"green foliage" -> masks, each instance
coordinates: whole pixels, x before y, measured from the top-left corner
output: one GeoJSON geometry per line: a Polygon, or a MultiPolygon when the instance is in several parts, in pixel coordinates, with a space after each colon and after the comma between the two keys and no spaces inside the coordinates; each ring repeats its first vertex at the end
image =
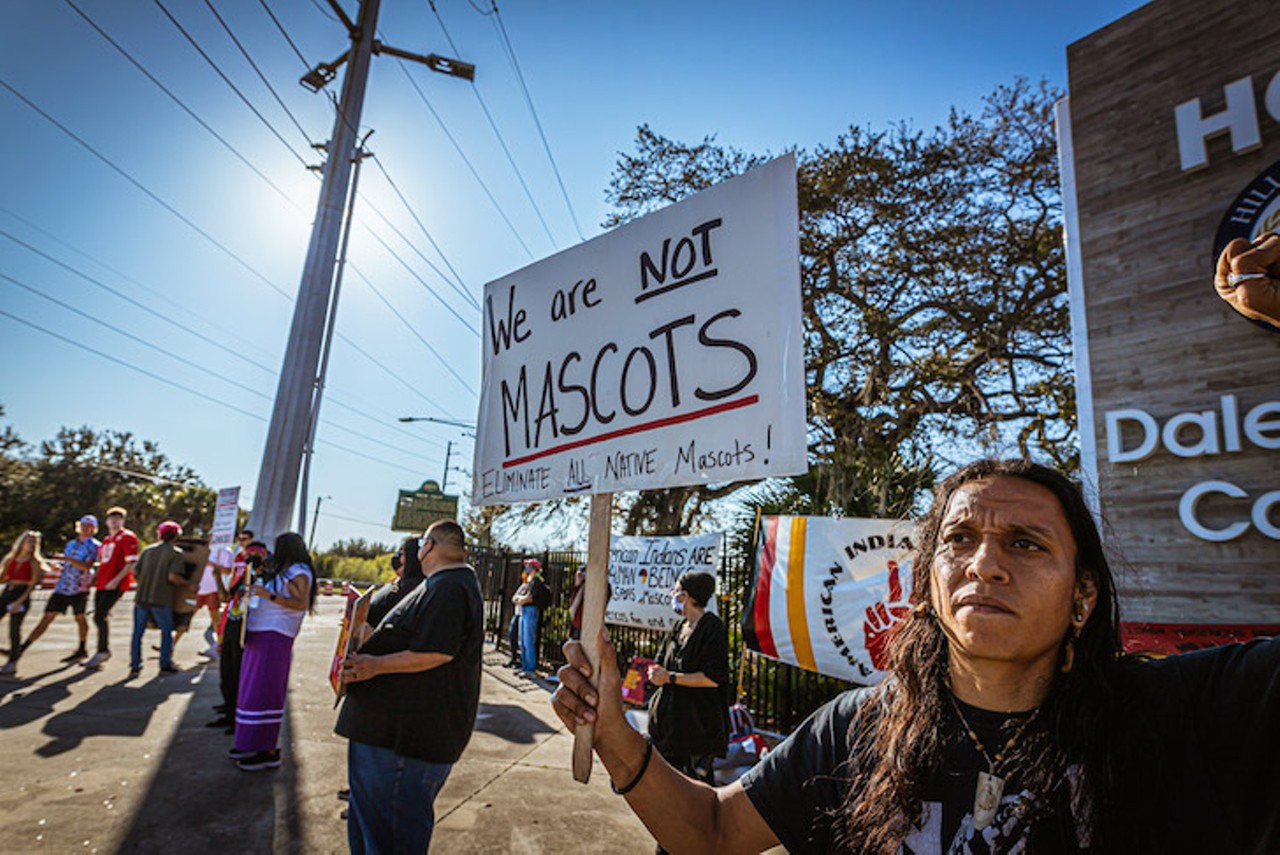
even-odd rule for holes
{"type": "Polygon", "coordinates": [[[10,540],[26,527],[44,532],[47,552],[59,551],[64,541],[74,536],[76,519],[89,512],[101,518],[108,507],[119,504],[128,511],[127,523],[144,542],[153,539],[156,525],[167,518],[178,521],[190,535],[211,529],[217,492],[202,483],[191,468],[176,464],[160,451],[156,443],[135,438],[132,433],[88,428],[61,428],[55,436],[33,448],[20,440],[9,425],[0,436],[0,541],[10,540]]]}
{"type": "Polygon", "coordinates": [[[398,544],[394,546],[380,543],[367,541],[363,538],[352,538],[347,540],[338,540],[327,550],[327,554],[338,557],[351,557],[367,559],[372,559],[382,556],[386,556],[388,560],[399,548],[398,544]]]}
{"type": "MultiPolygon", "coordinates": [[[[882,132],[853,126],[831,144],[798,155],[802,292],[808,386],[811,472],[802,477],[771,483],[751,499],[799,512],[881,517],[908,515],[940,474],[982,454],[1034,456],[1068,471],[1076,465],[1074,392],[1052,108],[1058,92],[1020,80],[994,90],[977,117],[954,111],[946,124],[927,133],[901,126],[882,132]]],[[[607,195],[616,208],[605,225],[624,223],[759,164],[764,158],[717,145],[709,136],[693,146],[666,139],[645,125],[637,131],[635,154],[620,154],[607,195]]],[[[675,533],[695,527],[713,500],[737,493],[745,484],[641,492],[625,508],[628,533],[675,533]]]]}
{"type": "Polygon", "coordinates": [[[388,582],[396,577],[390,563],[392,552],[370,557],[365,557],[335,554],[331,551],[313,556],[314,565],[318,578],[328,578],[368,584],[380,584],[388,582]]]}

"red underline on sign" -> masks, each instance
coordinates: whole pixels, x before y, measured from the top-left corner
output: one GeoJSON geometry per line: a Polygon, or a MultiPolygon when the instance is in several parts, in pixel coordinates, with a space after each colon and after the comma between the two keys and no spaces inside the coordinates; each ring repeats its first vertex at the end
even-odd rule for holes
{"type": "Polygon", "coordinates": [[[594,437],[577,440],[507,461],[502,464],[503,469],[518,466],[552,455],[629,435],[641,433],[677,424],[686,423],[721,413],[754,405],[760,400],[758,394],[746,397],[683,414],[634,425],[605,433],[594,437]]]}

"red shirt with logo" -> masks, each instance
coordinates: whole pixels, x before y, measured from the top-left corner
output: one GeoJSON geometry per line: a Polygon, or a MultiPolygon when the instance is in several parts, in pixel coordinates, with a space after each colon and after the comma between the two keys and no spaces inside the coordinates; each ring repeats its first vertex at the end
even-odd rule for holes
{"type": "MultiPolygon", "coordinates": [[[[136,559],[139,554],[139,540],[131,530],[124,528],[114,535],[110,535],[103,539],[100,556],[100,561],[95,580],[96,590],[104,590],[108,582],[117,576],[130,558],[136,559]]],[[[117,586],[117,589],[123,592],[131,589],[133,585],[132,566],[117,586]]]]}

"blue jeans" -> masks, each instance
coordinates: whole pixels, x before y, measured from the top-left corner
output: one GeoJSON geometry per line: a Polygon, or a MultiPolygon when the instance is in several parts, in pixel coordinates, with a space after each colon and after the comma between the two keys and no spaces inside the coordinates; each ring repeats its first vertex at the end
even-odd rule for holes
{"type": "Polygon", "coordinates": [[[394,751],[350,740],[348,755],[348,770],[350,793],[347,827],[349,847],[352,855],[378,855],[394,853],[427,853],[434,826],[434,800],[452,769],[452,764],[430,763],[398,755],[394,751]]]}
{"type": "Polygon", "coordinates": [[[148,623],[148,616],[152,618],[161,631],[160,656],[160,668],[172,668],[172,648],[173,612],[172,607],[134,604],[134,623],[130,651],[130,668],[142,668],[142,639],[148,623]]]}
{"type": "Polygon", "coordinates": [[[538,659],[537,641],[536,637],[539,617],[539,609],[532,605],[523,605],[520,611],[520,650],[522,671],[531,672],[536,670],[538,659]]]}

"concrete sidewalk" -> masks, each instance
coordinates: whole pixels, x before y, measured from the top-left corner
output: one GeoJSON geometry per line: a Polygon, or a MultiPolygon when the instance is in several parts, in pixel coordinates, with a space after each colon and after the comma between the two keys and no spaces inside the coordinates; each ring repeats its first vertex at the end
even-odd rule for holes
{"type": "MultiPolygon", "coordinates": [[[[335,711],[327,677],[343,609],[340,597],[322,597],[296,642],[280,769],[242,773],[225,757],[232,737],[204,726],[219,700],[217,665],[197,656],[208,617],[200,613],[174,656],[183,672],[161,677],[152,646],[159,634],[147,633],[145,670],[139,679],[127,680],[133,596],[128,594],[112,613],[112,657],[100,672],[57,661],[74,648],[75,624],[69,615],[60,617],[20,662],[17,677],[0,681],[0,766],[10,781],[0,788],[0,848],[5,852],[347,852],[346,831],[335,792],[346,783],[346,741],[332,734],[335,711]]],[[[613,795],[598,760],[589,786],[574,784],[570,772],[572,740],[549,707],[549,684],[524,679],[499,665],[506,657],[487,650],[479,718],[473,738],[436,802],[437,826],[432,851],[443,853],[652,853],[654,842],[620,797],[613,795]]],[[[45,592],[23,625],[28,633],[44,610],[45,592]]]]}

